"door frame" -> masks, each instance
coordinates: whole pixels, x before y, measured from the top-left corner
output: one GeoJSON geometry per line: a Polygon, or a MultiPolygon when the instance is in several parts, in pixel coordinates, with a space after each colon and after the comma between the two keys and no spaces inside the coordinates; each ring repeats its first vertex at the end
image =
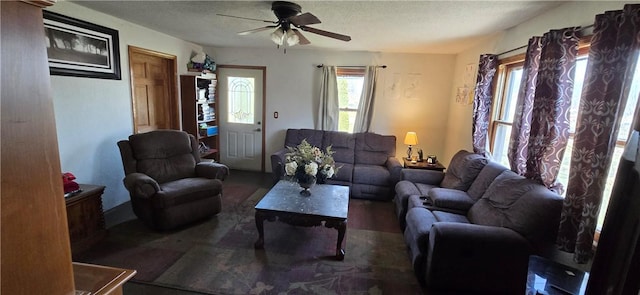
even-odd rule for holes
{"type": "MultiPolygon", "coordinates": [[[[261,126],[261,142],[262,140],[261,149],[261,172],[265,173],[265,155],[266,151],[265,140],[266,129],[267,125],[265,120],[266,116],[266,66],[257,66],[235,65],[222,65],[218,64],[217,68],[235,69],[262,70],[262,103],[261,126]]],[[[220,122],[221,126],[224,122],[220,122]]]]}
{"type": "Polygon", "coordinates": [[[133,134],[138,133],[136,122],[137,113],[135,108],[136,104],[134,90],[135,85],[134,80],[133,69],[131,68],[132,62],[132,57],[133,53],[140,54],[162,58],[168,61],[166,71],[168,75],[168,79],[171,81],[168,85],[169,99],[169,104],[173,107],[169,110],[170,114],[170,128],[172,129],[181,130],[180,114],[180,104],[177,89],[178,91],[177,76],[177,56],[152,50],[134,46],[128,44],[129,73],[130,79],[131,96],[132,116],[133,134]]]}

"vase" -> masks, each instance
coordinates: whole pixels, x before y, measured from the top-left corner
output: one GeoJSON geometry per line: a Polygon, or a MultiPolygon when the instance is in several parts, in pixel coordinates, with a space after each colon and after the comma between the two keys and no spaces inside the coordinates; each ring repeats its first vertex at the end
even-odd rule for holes
{"type": "Polygon", "coordinates": [[[305,196],[309,196],[311,195],[311,191],[310,193],[309,189],[314,186],[316,182],[316,178],[314,177],[308,177],[305,179],[299,179],[298,182],[301,188],[303,188],[303,189],[300,193],[301,195],[305,196]]]}

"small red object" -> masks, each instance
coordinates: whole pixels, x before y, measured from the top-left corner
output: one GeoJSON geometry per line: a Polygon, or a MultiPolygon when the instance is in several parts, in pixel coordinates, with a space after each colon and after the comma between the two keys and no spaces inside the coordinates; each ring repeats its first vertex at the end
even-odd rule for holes
{"type": "Polygon", "coordinates": [[[79,190],[79,185],[74,181],[76,178],[72,173],[68,172],[62,174],[63,183],[64,191],[65,194],[71,192],[79,190]]]}

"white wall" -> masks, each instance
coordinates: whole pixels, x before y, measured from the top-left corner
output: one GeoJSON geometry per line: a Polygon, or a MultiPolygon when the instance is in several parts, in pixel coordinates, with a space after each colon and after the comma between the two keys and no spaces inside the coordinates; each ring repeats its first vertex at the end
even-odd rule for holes
{"type": "MultiPolygon", "coordinates": [[[[609,10],[621,10],[625,3],[631,2],[597,1],[580,1],[567,3],[505,31],[497,33],[492,39],[457,55],[453,83],[453,89],[450,96],[455,97],[457,87],[461,86],[465,65],[474,63],[476,73],[480,54],[487,53],[501,53],[527,44],[529,38],[535,35],[541,35],[552,29],[559,29],[574,26],[585,26],[593,24],[596,15],[609,10]]],[[[448,161],[458,150],[463,149],[472,150],[471,135],[472,105],[462,105],[453,103],[448,116],[448,131],[446,135],[446,146],[443,161],[448,161]]],[[[525,48],[499,57],[502,58],[523,53],[525,48]]]]}
{"type": "MultiPolygon", "coordinates": [[[[268,155],[282,146],[286,128],[314,128],[317,114],[319,69],[314,66],[322,63],[330,65],[388,65],[380,71],[379,97],[376,102],[372,127],[373,132],[396,135],[397,139],[397,157],[405,155],[406,147],[402,142],[406,131],[417,131],[424,154],[436,154],[446,165],[453,154],[461,148],[471,149],[471,127],[472,105],[456,103],[457,88],[463,85],[466,65],[477,64],[480,53],[496,53],[524,45],[533,34],[542,34],[550,29],[592,24],[595,14],[622,8],[625,2],[570,2],[504,32],[498,32],[488,41],[457,55],[399,54],[386,53],[319,51],[290,48],[286,54],[276,49],[222,48],[204,48],[218,64],[267,66],[266,145],[267,171],[270,166],[268,155]],[[279,119],[272,118],[275,111],[279,112],[279,119]]],[[[103,184],[107,187],[103,199],[105,210],[127,201],[129,196],[122,184],[123,170],[116,142],[133,133],[128,65],[127,44],[178,56],[178,73],[183,74],[192,51],[200,51],[201,47],[68,2],[59,2],[49,10],[118,30],[120,35],[120,47],[122,80],[109,80],[56,76],[51,77],[62,170],[74,173],[81,183],[103,184]]]]}
{"type": "Polygon", "coordinates": [[[218,64],[231,65],[266,66],[266,118],[265,122],[266,142],[266,170],[270,172],[270,154],[283,147],[286,128],[315,128],[319,98],[319,83],[322,70],[316,67],[320,64],[331,65],[386,65],[387,69],[379,69],[378,94],[375,103],[371,132],[388,135],[395,135],[397,139],[397,158],[405,156],[407,147],[402,142],[407,131],[416,131],[419,138],[418,148],[422,148],[426,154],[441,154],[445,148],[443,139],[446,135],[451,79],[455,59],[454,55],[398,54],[385,53],[322,51],[289,48],[286,54],[275,48],[272,49],[226,48],[213,47],[204,49],[218,64]],[[396,93],[391,90],[394,81],[401,83],[396,83],[396,93]],[[279,113],[278,120],[273,117],[274,111],[279,113]]]}
{"type": "MultiPolygon", "coordinates": [[[[402,158],[407,148],[402,143],[405,133],[410,130],[418,133],[421,142],[416,148],[422,148],[426,154],[439,154],[443,152],[449,103],[448,99],[455,60],[454,55],[395,54],[359,52],[315,51],[289,48],[286,54],[274,47],[273,49],[225,48],[208,48],[204,50],[219,64],[267,66],[266,145],[266,169],[270,171],[269,155],[283,146],[285,130],[289,128],[314,128],[317,114],[320,69],[316,68],[316,64],[351,65],[385,64],[389,67],[380,70],[379,98],[376,102],[371,132],[397,135],[397,155],[402,158]],[[402,95],[392,95],[390,88],[394,81],[399,82],[398,88],[402,95]],[[278,119],[272,118],[275,111],[280,113],[278,119]],[[411,91],[410,84],[415,84],[417,90],[411,91]]],[[[116,144],[118,140],[125,139],[133,132],[127,46],[131,45],[174,55],[178,58],[178,74],[186,73],[186,64],[193,51],[200,51],[203,47],[67,2],[61,2],[49,9],[54,12],[118,30],[120,44],[121,80],[111,80],[56,76],[51,76],[62,171],[75,173],[78,182],[105,185],[106,189],[103,198],[104,209],[108,210],[129,200],[128,194],[121,182],[124,176],[120,155],[116,144]]]]}
{"type": "Polygon", "coordinates": [[[111,28],[119,31],[121,80],[112,80],[58,76],[51,77],[61,164],[63,172],[72,172],[80,183],[98,184],[107,186],[103,197],[103,208],[107,210],[129,200],[128,193],[122,183],[124,173],[120,156],[116,143],[122,139],[126,139],[133,131],[130,82],[127,45],[132,45],[177,56],[178,74],[186,73],[186,64],[192,52],[202,50],[201,46],[180,40],[158,32],[67,2],[59,2],[48,10],[111,28]]]}

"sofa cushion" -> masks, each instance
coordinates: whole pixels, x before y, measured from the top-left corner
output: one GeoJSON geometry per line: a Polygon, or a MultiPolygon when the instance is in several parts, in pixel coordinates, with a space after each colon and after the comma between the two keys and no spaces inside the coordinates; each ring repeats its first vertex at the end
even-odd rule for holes
{"type": "Polygon", "coordinates": [[[539,248],[554,242],[557,232],[563,200],[559,195],[551,191],[538,182],[522,177],[511,171],[505,171],[492,183],[483,196],[470,210],[467,217],[473,223],[505,227],[513,230],[525,237],[534,247],[539,248]]]}
{"type": "Polygon", "coordinates": [[[483,195],[472,207],[468,213],[468,218],[472,223],[491,226],[505,227],[513,229],[513,225],[516,220],[511,220],[508,218],[515,215],[511,208],[516,201],[526,193],[534,188],[538,183],[523,177],[510,170],[506,170],[495,179],[483,195]]]}
{"type": "Polygon", "coordinates": [[[469,223],[469,221],[466,216],[458,214],[448,212],[440,211],[432,211],[433,215],[434,215],[438,222],[448,222],[465,223],[469,223]]]}
{"type": "Polygon", "coordinates": [[[448,169],[440,185],[441,187],[460,190],[467,191],[472,183],[484,166],[488,163],[488,159],[480,154],[476,154],[461,150],[453,156],[448,169]]]}
{"type": "Polygon", "coordinates": [[[381,165],[385,165],[389,157],[395,157],[395,153],[396,137],[391,135],[381,135],[373,133],[357,133],[356,135],[355,164],[381,165]]]}
{"type": "Polygon", "coordinates": [[[387,170],[385,166],[372,165],[356,164],[354,167],[353,179],[353,183],[365,184],[369,184],[381,186],[385,186],[391,183],[391,174],[389,170],[387,170]]]}
{"type": "Polygon", "coordinates": [[[429,191],[429,196],[431,203],[437,207],[447,208],[451,209],[467,211],[475,202],[466,192],[459,190],[443,188],[434,188],[429,191]]]}
{"type": "Polygon", "coordinates": [[[301,143],[305,138],[307,142],[313,146],[321,147],[323,143],[323,139],[324,131],[311,129],[288,129],[286,135],[284,145],[286,147],[295,147],[301,143]]]}
{"type": "Polygon", "coordinates": [[[395,187],[395,191],[397,196],[401,196],[418,195],[427,196],[429,191],[434,188],[438,186],[426,184],[409,182],[411,181],[402,180],[397,183],[395,187]]]}
{"type": "Polygon", "coordinates": [[[467,192],[468,196],[475,201],[481,198],[484,193],[496,177],[506,170],[510,169],[498,163],[493,161],[489,161],[480,172],[469,188],[467,192]]]}
{"type": "Polygon", "coordinates": [[[352,182],[353,180],[353,170],[354,168],[353,164],[347,163],[342,163],[336,162],[336,167],[339,168],[336,174],[335,173],[331,179],[338,181],[352,182]]]}
{"type": "Polygon", "coordinates": [[[196,201],[202,199],[210,198],[221,193],[222,189],[222,185],[221,181],[217,179],[197,178],[185,178],[183,179],[167,182],[161,185],[161,190],[153,198],[154,205],[158,208],[167,208],[196,201]]]}
{"type": "Polygon", "coordinates": [[[354,164],[355,142],[355,136],[352,134],[344,132],[330,131],[325,131],[323,138],[322,149],[325,149],[331,146],[331,148],[334,152],[333,157],[336,162],[354,164]]]}
{"type": "Polygon", "coordinates": [[[189,135],[185,132],[179,131],[172,132],[163,130],[162,132],[150,132],[137,134],[129,136],[129,142],[134,156],[137,160],[136,167],[136,171],[140,173],[146,174],[158,182],[162,183],[184,178],[195,177],[195,172],[196,160],[192,153],[192,148],[189,135]],[[164,148],[157,148],[160,146],[164,148]]]}

